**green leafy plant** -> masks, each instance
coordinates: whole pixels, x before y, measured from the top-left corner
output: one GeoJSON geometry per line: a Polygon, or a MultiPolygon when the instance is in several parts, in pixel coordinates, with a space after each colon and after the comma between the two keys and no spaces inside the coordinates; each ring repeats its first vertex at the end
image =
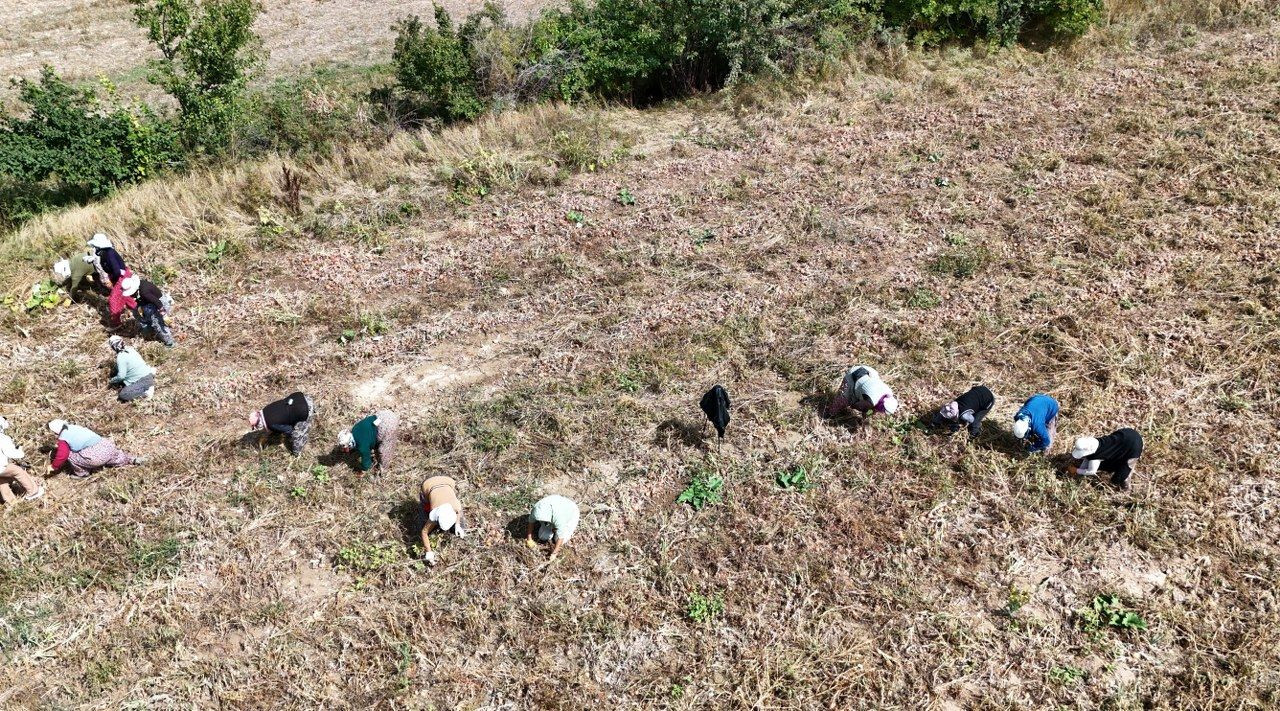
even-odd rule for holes
{"type": "Polygon", "coordinates": [[[310,472],[314,480],[320,484],[326,484],[330,482],[331,478],[329,471],[329,467],[320,464],[312,465],[310,472]]]}
{"type": "Polygon", "coordinates": [[[775,475],[775,483],[784,490],[795,491],[803,493],[812,489],[814,485],[809,478],[809,469],[803,464],[798,464],[789,468],[780,470],[775,475]]]}
{"type": "Polygon", "coordinates": [[[189,150],[217,154],[229,149],[237,125],[243,121],[245,110],[245,92],[252,70],[259,58],[256,49],[261,42],[251,29],[261,8],[255,0],[128,0],[134,7],[135,20],[162,55],[151,63],[151,80],[170,94],[178,103],[181,134],[189,150]]]}
{"type": "Polygon", "coordinates": [[[60,285],[50,280],[46,280],[33,285],[32,290],[24,301],[19,302],[18,298],[11,295],[4,297],[2,304],[8,307],[14,312],[25,311],[29,312],[54,309],[60,306],[71,305],[71,300],[62,291],[60,285]]]}
{"type": "Polygon", "coordinates": [[[1117,596],[1108,594],[1095,596],[1088,607],[1076,611],[1083,630],[1095,636],[1108,628],[1127,630],[1146,630],[1148,626],[1144,618],[1136,612],[1125,608],[1117,596]]]}
{"type": "Polygon", "coordinates": [[[1010,617],[1014,615],[1031,600],[1031,592],[1011,585],[1007,592],[1006,605],[1003,612],[1010,617]]]}
{"type": "MultiPolygon", "coordinates": [[[[181,161],[173,129],[142,104],[115,109],[102,103],[94,87],[75,88],[60,78],[51,67],[44,66],[38,81],[23,79],[14,81],[18,101],[26,107],[17,115],[0,118],[0,176],[7,176],[19,184],[63,194],[50,199],[81,200],[104,195],[121,185],[141,180],[181,161]]],[[[0,206],[0,218],[12,220],[16,217],[11,206],[0,206]]]]}
{"type": "Polygon", "coordinates": [[[718,474],[704,471],[695,474],[690,483],[677,498],[677,503],[688,504],[696,510],[701,510],[707,505],[720,503],[724,500],[722,493],[724,482],[722,477],[718,474]]]}
{"type": "Polygon", "coordinates": [[[906,301],[908,307],[920,309],[931,309],[937,307],[941,302],[940,298],[930,289],[923,287],[919,287],[910,292],[906,301]]]}
{"type": "Polygon", "coordinates": [[[704,595],[696,592],[689,595],[686,610],[687,617],[695,623],[700,624],[709,623],[724,612],[725,606],[722,592],[718,591],[711,595],[704,595]]]}
{"type": "Polygon", "coordinates": [[[418,16],[409,17],[398,24],[392,60],[399,89],[409,101],[411,110],[417,118],[447,123],[462,120],[474,119],[484,111],[485,106],[479,95],[479,86],[469,58],[467,41],[455,29],[449,11],[437,4],[434,11],[435,27],[425,26],[418,16]]]}
{"type": "Polygon", "coordinates": [[[289,492],[289,497],[297,499],[302,499],[307,498],[308,492],[305,486],[298,485],[291,488],[289,492]]]}
{"type": "Polygon", "coordinates": [[[586,221],[585,215],[582,212],[574,210],[569,210],[565,216],[566,220],[580,227],[584,225],[586,221]]]}
{"type": "Polygon", "coordinates": [[[636,199],[626,186],[619,189],[614,201],[623,206],[630,206],[636,204],[636,199]]]}
{"type": "Polygon", "coordinates": [[[218,265],[227,254],[229,244],[227,240],[223,239],[211,244],[206,251],[206,260],[212,265],[218,265]]]}
{"type": "Polygon", "coordinates": [[[398,548],[394,544],[382,543],[377,544],[357,542],[340,549],[338,555],[339,566],[345,568],[362,572],[373,572],[397,562],[402,558],[398,548]]]}
{"type": "Polygon", "coordinates": [[[1086,672],[1076,667],[1070,665],[1056,666],[1050,670],[1048,676],[1051,681],[1063,686],[1069,686],[1081,680],[1086,676],[1086,672]]]}

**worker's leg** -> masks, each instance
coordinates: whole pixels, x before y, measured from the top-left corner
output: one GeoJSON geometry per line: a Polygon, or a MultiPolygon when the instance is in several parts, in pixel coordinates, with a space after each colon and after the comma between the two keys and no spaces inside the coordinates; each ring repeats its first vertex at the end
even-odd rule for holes
{"type": "Polygon", "coordinates": [[[148,309],[150,313],[150,322],[153,330],[164,345],[168,347],[173,347],[174,343],[171,331],[164,320],[163,313],[156,307],[148,305],[148,309]]]}
{"type": "Polygon", "coordinates": [[[122,388],[118,395],[120,402],[129,402],[140,398],[149,396],[149,393],[154,386],[155,380],[154,375],[148,375],[132,384],[122,388]]]}
{"type": "Polygon", "coordinates": [[[977,437],[981,431],[981,425],[986,416],[989,414],[990,410],[984,410],[975,412],[973,422],[969,423],[968,428],[970,437],[977,437]]]}
{"type": "Polygon", "coordinates": [[[388,410],[376,412],[377,424],[378,450],[379,463],[382,468],[387,469],[393,464],[398,437],[398,431],[400,420],[397,414],[388,410]]]}
{"type": "Polygon", "coordinates": [[[12,482],[16,482],[21,489],[23,494],[29,496],[36,493],[42,488],[40,481],[31,475],[24,469],[10,462],[0,474],[0,481],[12,482]]]}
{"type": "Polygon", "coordinates": [[[301,455],[308,441],[312,422],[312,418],[296,424],[288,437],[288,443],[290,452],[296,456],[301,455]]]}
{"type": "Polygon", "coordinates": [[[0,477],[0,503],[7,505],[11,504],[17,501],[17,496],[13,491],[10,484],[4,481],[3,477],[0,477]]]}

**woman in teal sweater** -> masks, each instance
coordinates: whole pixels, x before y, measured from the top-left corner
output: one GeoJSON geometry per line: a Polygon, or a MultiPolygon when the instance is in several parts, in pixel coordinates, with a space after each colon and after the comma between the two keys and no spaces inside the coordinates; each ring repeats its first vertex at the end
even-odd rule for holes
{"type": "Polygon", "coordinates": [[[112,385],[122,385],[118,397],[121,402],[128,402],[141,398],[150,397],[154,394],[155,378],[155,370],[145,362],[136,349],[129,347],[120,336],[112,336],[107,343],[116,356],[116,375],[109,380],[112,385]]]}
{"type": "Polygon", "coordinates": [[[379,472],[383,471],[391,465],[396,444],[399,421],[398,415],[392,411],[384,410],[364,418],[355,424],[352,428],[344,430],[339,434],[339,446],[345,453],[356,449],[360,454],[360,471],[367,472],[373,468],[373,454],[377,451],[379,472]]]}

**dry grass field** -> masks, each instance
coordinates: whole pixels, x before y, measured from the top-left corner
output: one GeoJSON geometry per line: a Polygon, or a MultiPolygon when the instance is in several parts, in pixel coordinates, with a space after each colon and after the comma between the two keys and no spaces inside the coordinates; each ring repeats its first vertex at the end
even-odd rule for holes
{"type": "MultiPolygon", "coordinates": [[[[155,54],[142,31],[133,22],[132,9],[126,0],[0,0],[0,14],[5,28],[0,34],[0,78],[36,75],[42,64],[49,64],[70,80],[92,79],[100,75],[142,78],[137,69],[155,54]]],[[[393,23],[410,14],[432,15],[432,0],[262,0],[264,11],[255,26],[268,55],[263,73],[273,77],[285,72],[332,63],[360,64],[387,61],[394,38],[393,23]]],[[[458,16],[481,8],[483,0],[443,0],[439,3],[458,16]]],[[[522,17],[546,3],[517,0],[503,3],[512,17],[522,17]]],[[[0,92],[9,92],[7,82],[0,92]]]]}
{"type": "Polygon", "coordinates": [[[161,374],[155,399],[120,406],[106,387],[108,359],[99,298],[33,316],[4,312],[0,409],[37,463],[52,442],[43,424],[56,415],[94,428],[152,461],[79,481],[53,477],[45,500],[0,512],[0,708],[535,708],[1266,709],[1280,704],[1280,403],[1280,19],[1269,17],[1089,43],[1070,52],[883,54],[857,72],[783,93],[763,87],[652,110],[539,108],[436,134],[406,134],[377,149],[350,148],[308,167],[298,214],[284,207],[277,160],[144,184],[100,204],[38,219],[0,243],[0,288],[22,291],[96,228],[116,235],[124,257],[175,294],[178,347],[142,346],[161,374]],[[1056,468],[1072,437],[1137,426],[1148,441],[1131,493],[1063,477],[1056,468]],[[297,388],[318,400],[321,423],[304,457],[243,444],[246,412],[297,388]],[[396,468],[365,478],[331,448],[339,429],[382,405],[400,410],[409,433],[396,468]],[[457,477],[473,535],[441,539],[438,567],[416,563],[416,484],[439,472],[457,477]],[[833,422],[818,416],[845,366],[874,363],[904,403],[899,416],[833,422]],[[552,564],[511,537],[537,496],[573,495],[585,511],[578,535],[552,564]],[[976,443],[923,430],[915,420],[977,381],[997,392],[997,407],[976,443]],[[1020,400],[1042,390],[1064,404],[1054,459],[1024,457],[1007,429],[1020,400]],[[728,439],[717,447],[696,403],[718,381],[735,399],[728,439]],[[1147,630],[1093,626],[1081,611],[1106,594],[1143,617],[1147,630]],[[693,476],[723,476],[724,501],[697,511],[674,501],[693,476]],[[775,474],[804,466],[812,489],[782,490],[775,474]]]}

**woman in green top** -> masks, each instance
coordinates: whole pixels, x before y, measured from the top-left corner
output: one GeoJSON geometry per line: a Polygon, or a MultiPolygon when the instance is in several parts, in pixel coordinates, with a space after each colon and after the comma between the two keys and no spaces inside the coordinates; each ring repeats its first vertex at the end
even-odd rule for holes
{"type": "Polygon", "coordinates": [[[345,453],[356,449],[360,454],[360,470],[366,472],[373,468],[373,453],[377,451],[379,471],[383,471],[391,465],[394,457],[399,421],[398,415],[392,411],[384,410],[364,418],[355,424],[352,428],[344,430],[339,434],[339,446],[345,453]]]}

